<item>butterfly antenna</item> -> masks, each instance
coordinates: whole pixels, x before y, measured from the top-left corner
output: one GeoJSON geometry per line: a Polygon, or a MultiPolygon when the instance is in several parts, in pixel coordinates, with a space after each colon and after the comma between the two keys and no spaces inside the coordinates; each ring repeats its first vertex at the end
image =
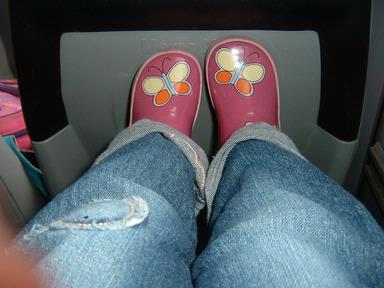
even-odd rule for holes
{"type": "Polygon", "coordinates": [[[162,69],[164,73],[164,64],[165,60],[171,61],[172,60],[168,57],[165,57],[162,61],[162,69]]]}
{"type": "Polygon", "coordinates": [[[244,61],[250,56],[254,54],[257,54],[257,57],[260,58],[259,53],[255,51],[256,52],[251,53],[245,57],[244,61]]]}
{"type": "Polygon", "coordinates": [[[147,70],[149,72],[151,68],[155,69],[161,73],[163,72],[157,67],[153,66],[149,66],[147,70]]]}

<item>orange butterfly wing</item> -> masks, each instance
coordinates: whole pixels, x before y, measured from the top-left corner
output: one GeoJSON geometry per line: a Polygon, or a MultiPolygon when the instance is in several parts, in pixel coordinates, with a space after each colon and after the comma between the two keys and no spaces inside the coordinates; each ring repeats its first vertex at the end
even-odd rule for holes
{"type": "Polygon", "coordinates": [[[172,96],[167,89],[163,89],[157,93],[154,97],[154,99],[153,101],[155,106],[162,106],[169,102],[172,97],[172,96]]]}
{"type": "Polygon", "coordinates": [[[174,88],[177,93],[177,94],[182,95],[186,95],[190,93],[191,89],[191,87],[189,83],[184,81],[185,82],[180,82],[173,85],[174,88]]]}
{"type": "Polygon", "coordinates": [[[248,80],[241,78],[239,78],[235,84],[238,91],[244,95],[247,96],[251,95],[253,91],[253,88],[251,84],[248,80]]]}
{"type": "Polygon", "coordinates": [[[228,72],[229,71],[219,70],[215,75],[216,81],[222,84],[229,84],[232,77],[232,73],[228,72]]]}

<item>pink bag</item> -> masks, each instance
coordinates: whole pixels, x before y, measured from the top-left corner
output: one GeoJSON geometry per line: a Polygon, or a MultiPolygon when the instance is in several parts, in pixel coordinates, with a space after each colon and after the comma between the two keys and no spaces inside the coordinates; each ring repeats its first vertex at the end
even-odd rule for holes
{"type": "Polygon", "coordinates": [[[22,150],[31,150],[31,143],[26,127],[22,111],[21,103],[18,97],[18,92],[17,83],[14,81],[8,81],[0,80],[0,135],[5,136],[9,135],[13,135],[16,137],[18,145],[22,150]]]}

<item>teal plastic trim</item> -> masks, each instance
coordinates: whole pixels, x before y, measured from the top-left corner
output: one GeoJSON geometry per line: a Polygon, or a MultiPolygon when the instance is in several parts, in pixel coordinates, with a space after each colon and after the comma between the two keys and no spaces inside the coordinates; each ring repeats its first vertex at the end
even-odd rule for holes
{"type": "Polygon", "coordinates": [[[6,136],[2,138],[5,142],[15,154],[21,162],[27,173],[30,177],[33,183],[38,189],[45,198],[49,198],[48,193],[44,184],[42,176],[42,172],[28,161],[20,151],[20,150],[17,144],[16,139],[14,136],[6,136]]]}

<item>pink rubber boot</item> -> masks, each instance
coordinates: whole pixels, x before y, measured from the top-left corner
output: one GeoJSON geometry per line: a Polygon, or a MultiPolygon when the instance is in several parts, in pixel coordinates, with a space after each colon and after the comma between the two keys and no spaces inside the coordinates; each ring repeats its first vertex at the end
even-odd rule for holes
{"type": "Polygon", "coordinates": [[[264,122],[280,128],[279,111],[279,91],[277,73],[272,59],[268,52],[260,45],[254,42],[243,39],[227,39],[216,44],[210,51],[207,56],[206,63],[206,75],[209,93],[217,116],[219,127],[219,135],[220,145],[223,145],[232,133],[239,128],[251,123],[258,122],[264,122]]]}
{"type": "Polygon", "coordinates": [[[201,97],[202,79],[201,67],[195,57],[187,53],[180,51],[168,51],[156,54],[144,63],[138,72],[133,83],[130,118],[130,125],[141,119],[148,119],[166,124],[178,130],[189,137],[196,119],[201,97]]]}

